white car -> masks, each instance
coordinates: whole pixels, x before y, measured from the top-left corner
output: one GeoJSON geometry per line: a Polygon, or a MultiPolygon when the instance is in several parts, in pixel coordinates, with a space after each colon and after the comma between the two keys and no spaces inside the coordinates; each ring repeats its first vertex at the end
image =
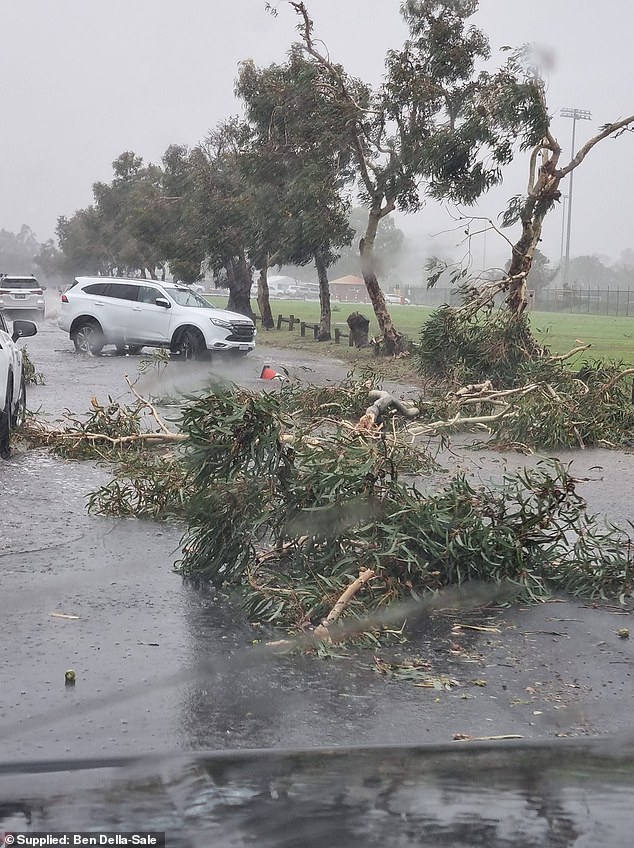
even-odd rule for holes
{"type": "Polygon", "coordinates": [[[407,305],[411,303],[410,299],[396,294],[385,294],[384,296],[387,304],[394,304],[407,305]]]}
{"type": "Polygon", "coordinates": [[[18,338],[36,335],[37,327],[32,321],[14,320],[11,330],[4,314],[0,310],[0,457],[7,458],[10,454],[10,436],[11,430],[21,425],[24,419],[26,407],[26,387],[23,369],[22,354],[16,344],[18,338]]]}
{"type": "Polygon", "coordinates": [[[22,276],[3,274],[0,277],[0,308],[6,312],[10,310],[32,310],[37,311],[40,319],[44,319],[45,311],[45,302],[42,288],[34,276],[22,276]]]}
{"type": "Polygon", "coordinates": [[[203,297],[187,286],[147,280],[95,277],[80,277],[61,295],[60,328],[68,332],[78,352],[96,355],[108,344],[115,345],[118,350],[136,353],[146,346],[165,347],[187,359],[200,359],[210,351],[246,354],[254,349],[256,331],[254,322],[244,315],[214,307],[203,297]]]}

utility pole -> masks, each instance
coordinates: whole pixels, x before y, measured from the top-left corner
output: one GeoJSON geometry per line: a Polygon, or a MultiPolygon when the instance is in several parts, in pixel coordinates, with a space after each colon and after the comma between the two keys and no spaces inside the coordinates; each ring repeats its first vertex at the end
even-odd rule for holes
{"type": "MultiPolygon", "coordinates": [[[[573,196],[573,182],[574,168],[570,173],[570,181],[568,193],[568,213],[567,226],[566,251],[564,269],[564,285],[568,283],[569,279],[570,249],[571,227],[573,196]]],[[[571,161],[575,155],[575,132],[577,120],[591,120],[591,112],[587,110],[583,110],[574,108],[562,108],[560,111],[561,117],[572,118],[571,161]]]]}

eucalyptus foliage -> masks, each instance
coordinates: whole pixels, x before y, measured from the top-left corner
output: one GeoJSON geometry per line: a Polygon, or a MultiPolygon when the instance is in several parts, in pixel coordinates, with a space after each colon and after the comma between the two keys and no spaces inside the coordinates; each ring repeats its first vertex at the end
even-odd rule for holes
{"type": "MultiPolygon", "coordinates": [[[[148,451],[145,441],[131,442],[132,450],[95,443],[94,435],[135,437],[142,428],[142,407],[94,403],[87,422],[74,421],[75,430],[62,443],[65,455],[106,458],[117,462],[116,478],[90,497],[90,510],[111,515],[182,519],[185,528],[177,570],[186,578],[237,590],[251,620],[299,630],[317,625],[364,568],[376,574],[352,600],[346,612],[363,614],[401,599],[417,599],[448,586],[481,582],[513,584],[521,597],[539,599],[556,590],[594,598],[630,595],[634,587],[631,539],[616,527],[588,515],[569,470],[555,462],[541,464],[536,470],[508,475],[497,485],[475,486],[461,474],[436,491],[426,479],[435,464],[428,452],[411,443],[404,417],[387,418],[381,431],[360,430],[355,423],[367,403],[368,383],[350,377],[340,386],[303,388],[293,383],[259,394],[224,383],[186,401],[175,442],[148,451]]],[[[620,383],[609,369],[592,390],[604,394],[620,383]]]]}
{"type": "Polygon", "coordinates": [[[185,509],[187,525],[179,571],[187,577],[212,581],[215,585],[239,587],[247,612],[253,620],[299,629],[318,623],[362,568],[374,569],[378,577],[355,598],[350,609],[364,612],[400,598],[410,598],[448,586],[476,581],[513,582],[524,597],[541,598],[556,589],[591,597],[619,596],[632,591],[632,554],[628,538],[615,527],[587,515],[570,473],[558,463],[506,477],[500,485],[475,488],[461,475],[437,492],[424,492],[419,479],[404,470],[423,472],[404,447],[338,425],[320,436],[313,426],[290,413],[282,395],[256,396],[224,390],[204,397],[186,409],[183,425],[190,441],[186,460],[191,486],[185,509]]]}
{"type": "MultiPolygon", "coordinates": [[[[526,315],[512,316],[505,310],[491,310],[469,316],[459,309],[442,305],[423,326],[416,354],[420,373],[440,384],[455,386],[489,381],[497,388],[531,388],[513,399],[509,414],[489,423],[493,439],[499,443],[549,449],[584,447],[594,445],[617,446],[634,436],[634,406],[632,402],[632,374],[621,362],[589,360],[574,368],[562,357],[552,357],[547,348],[537,347],[526,315]]],[[[444,400],[426,403],[426,414],[429,419],[450,418],[459,412],[458,398],[453,404],[444,400]]],[[[485,403],[480,407],[481,414],[491,414],[497,409],[485,403]]]]}
{"type": "Polygon", "coordinates": [[[43,373],[37,370],[37,368],[30,356],[26,347],[22,347],[22,369],[26,385],[43,385],[45,382],[45,378],[43,373]]]}
{"type": "Polygon", "coordinates": [[[504,444],[520,444],[548,449],[597,446],[612,447],[621,445],[634,436],[634,411],[631,376],[621,363],[600,361],[588,361],[575,368],[565,368],[562,362],[528,360],[517,369],[516,380],[517,385],[536,385],[536,389],[514,400],[515,413],[512,417],[504,418],[491,424],[494,440],[504,444]]]}
{"type": "Polygon", "coordinates": [[[526,315],[518,318],[510,316],[506,310],[491,310],[467,317],[461,310],[445,305],[438,308],[422,326],[416,353],[419,372],[424,376],[461,385],[488,379],[505,386],[516,385],[517,368],[533,359],[535,344],[526,315]]]}

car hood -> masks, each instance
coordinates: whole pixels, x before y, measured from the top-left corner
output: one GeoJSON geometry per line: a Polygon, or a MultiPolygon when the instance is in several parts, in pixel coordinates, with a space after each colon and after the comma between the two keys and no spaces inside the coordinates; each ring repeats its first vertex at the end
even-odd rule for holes
{"type": "Polygon", "coordinates": [[[213,318],[230,322],[243,322],[254,323],[249,317],[239,313],[223,309],[213,308],[183,307],[183,312],[180,314],[190,314],[209,319],[213,318]]]}
{"type": "Polygon", "coordinates": [[[251,318],[245,315],[236,312],[223,309],[212,308],[211,310],[201,309],[200,312],[206,314],[211,314],[215,317],[230,321],[237,321],[253,323],[251,318]]]}

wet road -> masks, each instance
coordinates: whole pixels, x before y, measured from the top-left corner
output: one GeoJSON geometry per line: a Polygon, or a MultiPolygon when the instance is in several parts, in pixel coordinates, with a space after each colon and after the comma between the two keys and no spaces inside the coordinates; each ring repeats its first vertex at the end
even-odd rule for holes
{"type": "MultiPolygon", "coordinates": [[[[527,738],[624,732],[630,723],[634,660],[631,640],[618,639],[617,630],[628,625],[631,616],[616,607],[592,609],[578,601],[557,602],[526,609],[491,610],[466,622],[489,630],[471,630],[463,636],[464,654],[457,660],[450,652],[453,625],[466,617],[424,619],[410,624],[410,654],[430,659],[438,673],[449,673],[462,684],[450,692],[388,682],[374,672],[371,651],[337,661],[269,657],[251,643],[259,637],[226,598],[185,585],[171,569],[179,554],[179,526],[88,516],[85,507],[87,494],[109,479],[108,468],[56,459],[43,451],[18,448],[11,460],[0,465],[0,620],[0,759],[4,761],[209,749],[449,742],[457,732],[475,736],[517,734],[527,738]],[[76,686],[64,686],[64,671],[76,670],[76,686]]],[[[136,376],[142,356],[85,358],[76,356],[66,336],[49,321],[26,347],[47,382],[30,388],[29,407],[52,421],[66,409],[85,411],[92,396],[121,398],[127,392],[124,375],[136,376]]],[[[211,371],[255,388],[263,364],[286,368],[315,382],[344,377],[345,365],[312,361],[260,349],[246,359],[192,367],[173,362],[159,382],[155,372],[139,377],[139,391],[160,394],[193,391],[208,381],[211,371]]],[[[621,493],[632,490],[632,455],[590,451],[574,459],[592,504],[616,518],[627,518],[629,506],[621,493]]],[[[526,459],[489,454],[456,453],[446,457],[448,466],[459,466],[475,476],[495,475],[506,461],[510,467],[526,459]]]]}

